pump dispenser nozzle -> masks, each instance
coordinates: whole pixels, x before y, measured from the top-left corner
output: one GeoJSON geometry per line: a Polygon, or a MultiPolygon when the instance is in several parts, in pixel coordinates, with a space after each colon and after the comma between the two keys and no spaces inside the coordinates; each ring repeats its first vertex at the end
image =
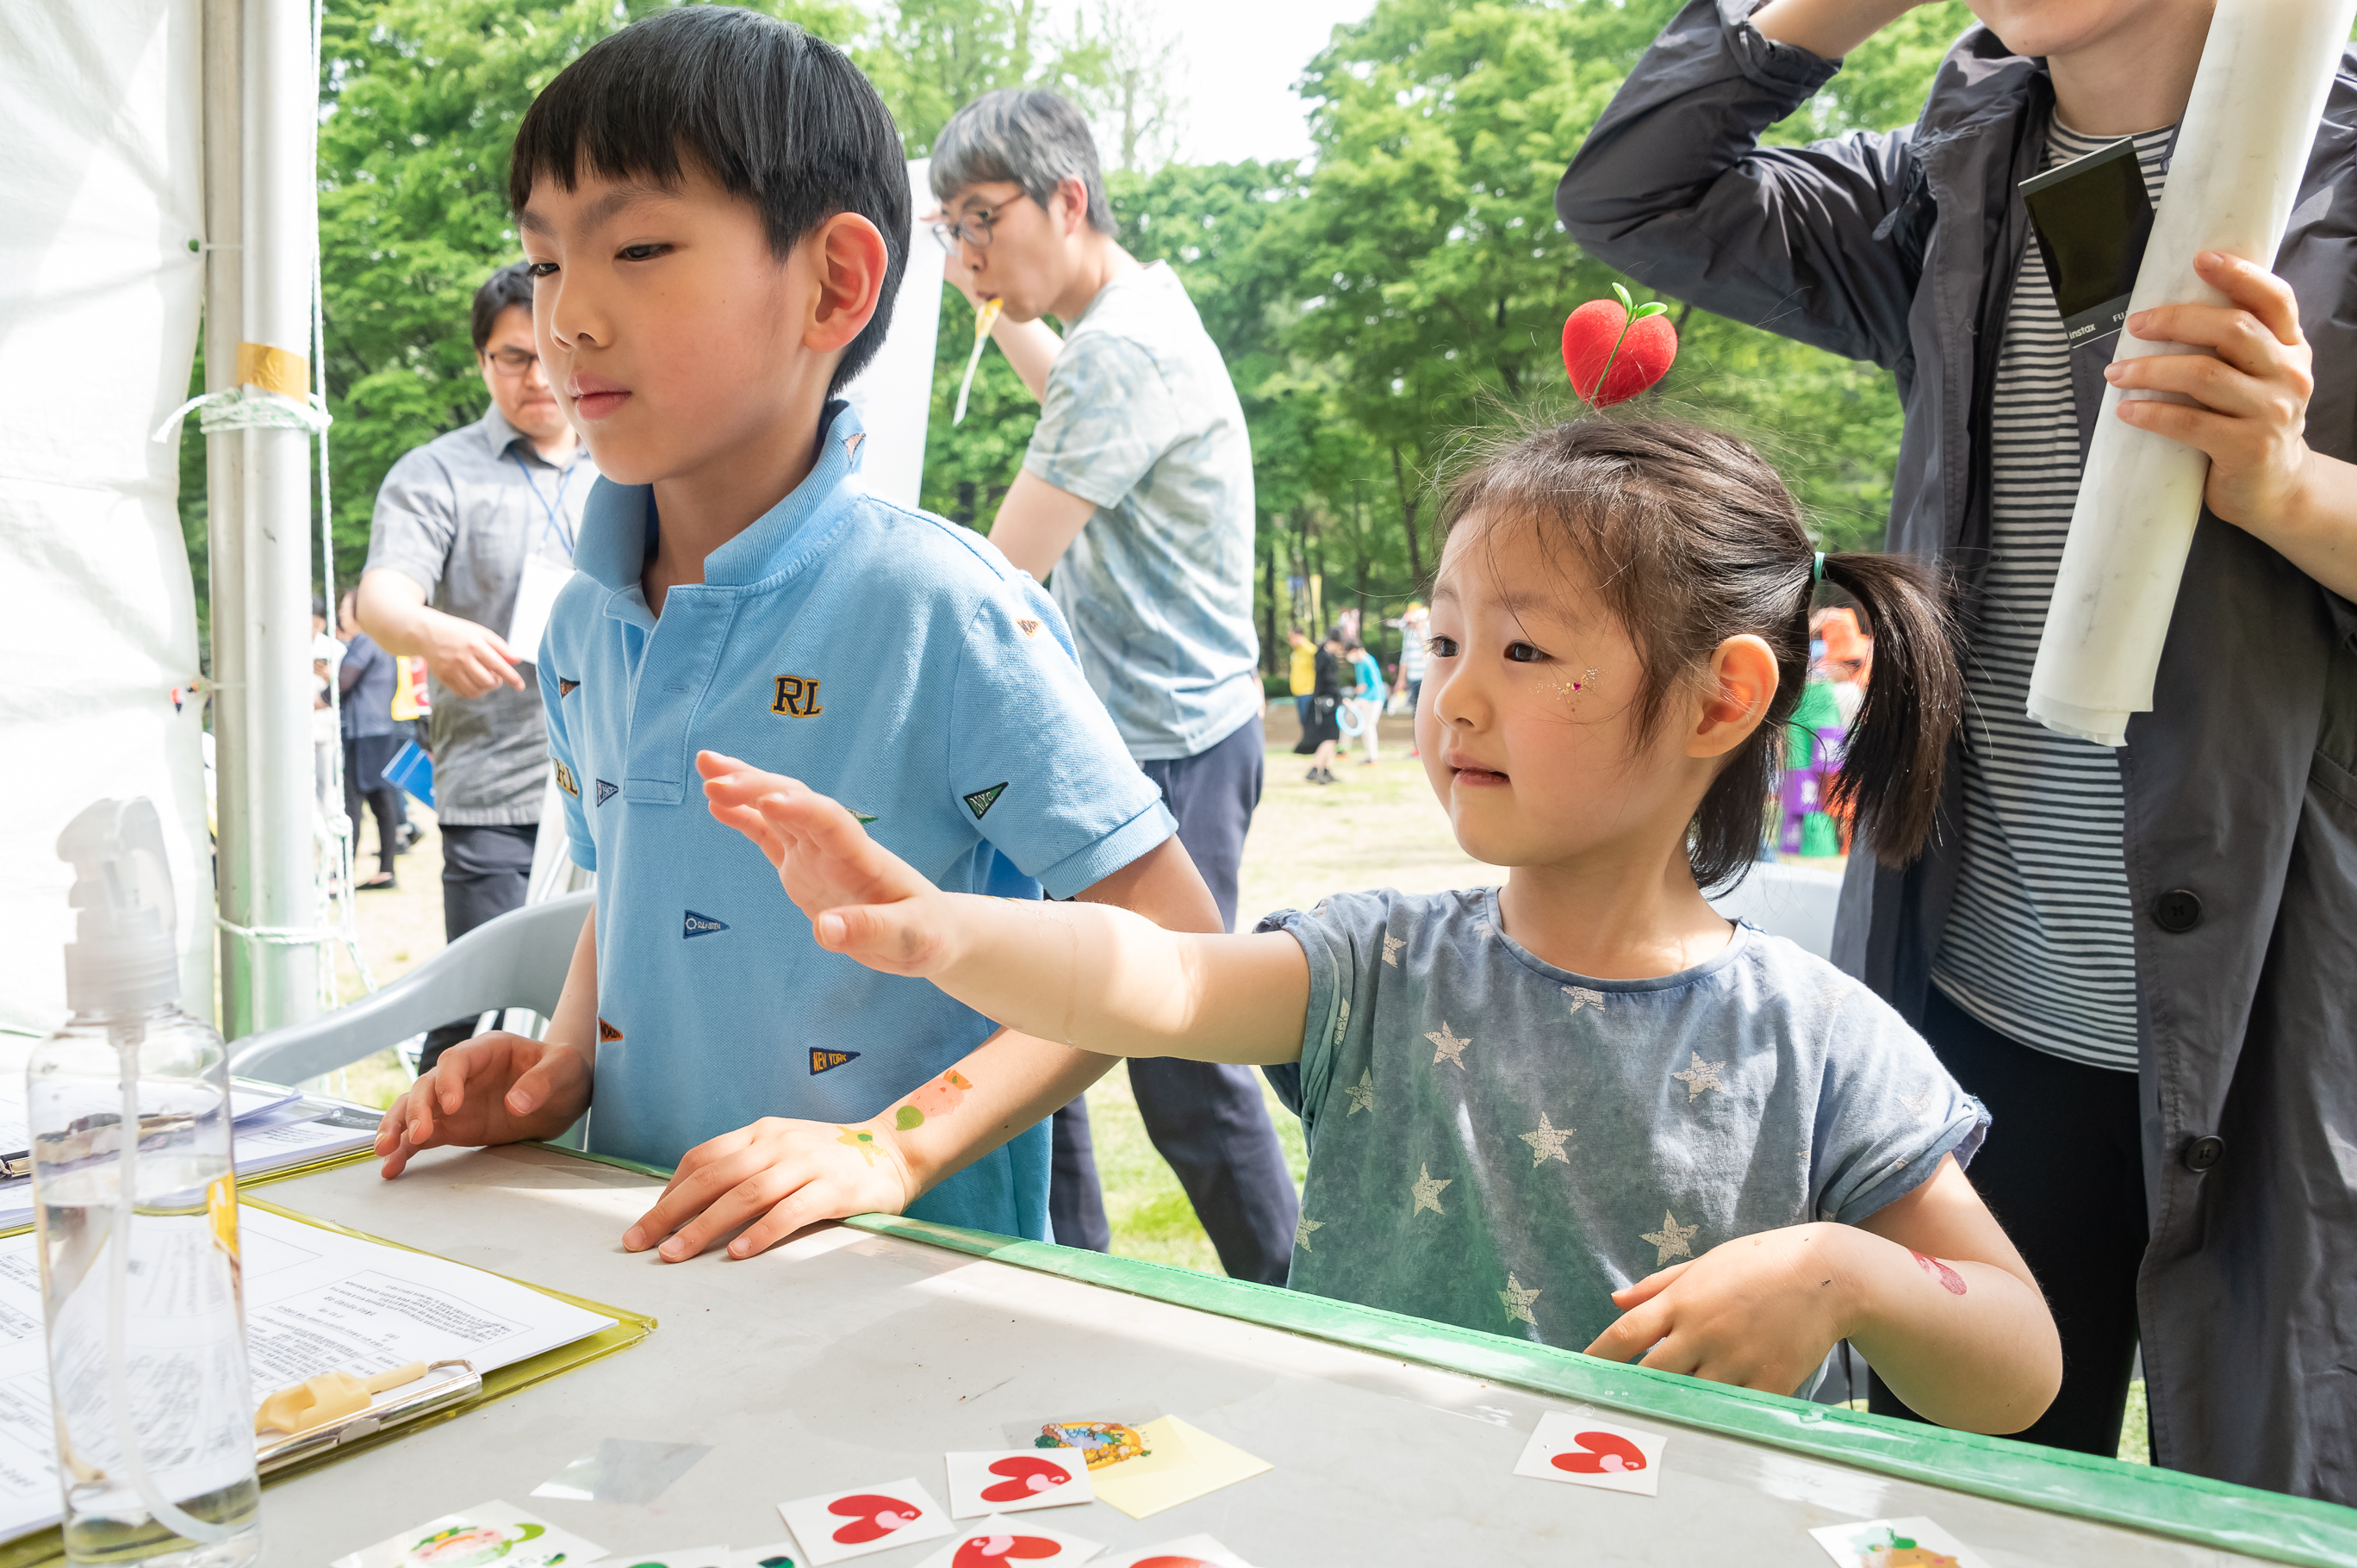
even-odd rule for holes
{"type": "Polygon", "coordinates": [[[173,891],[159,816],[145,797],[128,800],[101,800],[77,816],[59,835],[57,854],[77,868],[70,901],[78,912],[77,940],[65,947],[69,1005],[83,1016],[135,1014],[178,1000],[180,992],[173,891]]]}

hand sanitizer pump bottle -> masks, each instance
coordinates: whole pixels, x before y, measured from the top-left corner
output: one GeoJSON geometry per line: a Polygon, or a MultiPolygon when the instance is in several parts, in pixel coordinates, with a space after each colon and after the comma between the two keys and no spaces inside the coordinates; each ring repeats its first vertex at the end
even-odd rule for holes
{"type": "Polygon", "coordinates": [[[230,1090],[224,1045],[217,1030],[179,1010],[173,897],[158,816],[148,800],[100,800],[65,828],[58,853],[76,867],[77,940],[65,948],[70,1021],[35,1050],[27,1067],[27,1106],[68,1563],[203,1568],[254,1563],[262,1552],[251,1383],[242,1330],[230,1090]]]}

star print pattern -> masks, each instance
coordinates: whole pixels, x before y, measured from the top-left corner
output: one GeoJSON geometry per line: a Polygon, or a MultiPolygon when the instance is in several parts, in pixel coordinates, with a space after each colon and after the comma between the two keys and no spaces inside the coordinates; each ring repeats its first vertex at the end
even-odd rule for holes
{"type": "Polygon", "coordinates": [[[1435,1045],[1436,1050],[1432,1061],[1435,1066],[1446,1059],[1462,1070],[1465,1066],[1462,1057],[1463,1050],[1471,1043],[1469,1038],[1455,1036],[1445,1019],[1438,1032],[1426,1032],[1424,1037],[1435,1045]]]}
{"type": "Polygon", "coordinates": [[[1518,1321],[1536,1326],[1531,1307],[1543,1293],[1543,1289],[1526,1289],[1521,1286],[1515,1274],[1510,1272],[1507,1290],[1498,1293],[1499,1299],[1505,1310],[1510,1320],[1518,1321]]]}
{"type": "Polygon", "coordinates": [[[1689,1104],[1706,1091],[1725,1090],[1726,1086],[1719,1073],[1727,1064],[1724,1062],[1706,1062],[1697,1052],[1690,1052],[1691,1063],[1689,1069],[1671,1073],[1671,1078],[1687,1084],[1689,1104]]]}
{"type": "Polygon", "coordinates": [[[1928,1117],[1939,1093],[1937,1085],[1926,1084],[1916,1094],[1900,1097],[1900,1102],[1911,1118],[1919,1122],[1928,1117]]]}
{"type": "Polygon", "coordinates": [[[1411,1217],[1428,1208],[1437,1214],[1447,1215],[1437,1199],[1440,1192],[1453,1183],[1453,1178],[1437,1179],[1430,1177],[1427,1164],[1420,1166],[1420,1178],[1411,1185],[1414,1202],[1411,1217]]]}
{"type": "Polygon", "coordinates": [[[1532,1148],[1534,1168],[1551,1159],[1566,1164],[1570,1163],[1565,1150],[1566,1144],[1574,1134],[1576,1129],[1554,1129],[1544,1111],[1537,1129],[1519,1135],[1532,1148]]]}
{"type": "Polygon", "coordinates": [[[1388,966],[1398,968],[1398,952],[1405,945],[1405,939],[1385,934],[1383,938],[1383,961],[1388,966]]]}
{"type": "Polygon", "coordinates": [[[1346,1115],[1354,1115],[1362,1111],[1372,1112],[1373,1109],[1374,1090],[1372,1079],[1372,1069],[1363,1071],[1361,1080],[1355,1085],[1348,1086],[1345,1090],[1349,1104],[1346,1115]]]}
{"type": "Polygon", "coordinates": [[[1605,999],[1603,993],[1590,988],[1565,985],[1560,989],[1571,1000],[1570,1012],[1575,1015],[1587,1007],[1592,1007],[1600,1012],[1604,1008],[1605,999]]]}
{"type": "Polygon", "coordinates": [[[1297,1228],[1296,1245],[1305,1251],[1312,1251],[1309,1238],[1311,1233],[1323,1227],[1323,1222],[1311,1219],[1305,1214],[1300,1217],[1297,1228]]]}
{"type": "Polygon", "coordinates": [[[1697,1224],[1680,1226],[1675,1220],[1674,1215],[1665,1210],[1663,1229],[1659,1231],[1642,1233],[1640,1239],[1657,1249],[1656,1265],[1664,1264],[1674,1258],[1693,1257],[1690,1242],[1699,1228],[1697,1224]]]}

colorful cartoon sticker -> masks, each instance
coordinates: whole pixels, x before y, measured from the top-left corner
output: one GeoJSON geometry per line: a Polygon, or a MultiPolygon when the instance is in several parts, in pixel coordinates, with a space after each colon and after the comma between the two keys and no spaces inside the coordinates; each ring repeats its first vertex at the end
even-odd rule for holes
{"type": "Polygon", "coordinates": [[[423,1539],[410,1548],[403,1560],[403,1568],[472,1568],[495,1563],[508,1555],[511,1549],[546,1533],[544,1525],[519,1524],[512,1526],[467,1525],[443,1530],[423,1539]]]}
{"type": "Polygon", "coordinates": [[[1142,1456],[1149,1453],[1137,1429],[1119,1423],[1104,1422],[1046,1423],[1035,1445],[1041,1448],[1066,1447],[1082,1451],[1088,1469],[1093,1471],[1126,1459],[1142,1456]]]}
{"type": "Polygon", "coordinates": [[[898,1131],[908,1132],[922,1125],[929,1118],[945,1114],[959,1103],[974,1085],[961,1074],[952,1069],[919,1090],[896,1111],[895,1122],[898,1131]]]}

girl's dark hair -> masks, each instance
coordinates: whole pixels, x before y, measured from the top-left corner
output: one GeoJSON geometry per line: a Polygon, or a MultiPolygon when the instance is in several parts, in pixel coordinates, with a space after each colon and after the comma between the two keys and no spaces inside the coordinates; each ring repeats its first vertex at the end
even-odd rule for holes
{"type": "Polygon", "coordinates": [[[519,126],[509,173],[510,206],[521,216],[536,181],[544,177],[571,191],[585,170],[613,179],[640,178],[675,188],[692,156],[729,193],[758,208],[772,253],[781,260],[822,223],[839,212],[856,212],[877,225],[888,247],[888,267],[876,313],[837,362],[830,394],[864,370],[884,340],[909,253],[912,198],[905,157],[893,120],[873,84],[841,50],[794,24],[730,5],[689,5],[656,11],[606,37],[565,68],[534,100],[519,126]]]}
{"type": "MultiPolygon", "coordinates": [[[[1731,436],[1677,420],[1590,417],[1512,436],[1476,456],[1447,488],[1440,518],[1443,535],[1470,519],[1486,528],[1527,523],[1547,553],[1565,553],[1633,639],[1642,665],[1635,712],[1640,737],[1653,735],[1676,694],[1692,689],[1720,641],[1747,632],[1763,638],[1776,656],[1780,684],[1761,725],[1726,761],[1696,810],[1688,846],[1695,877],[1706,890],[1735,883],[1759,856],[1764,803],[1781,771],[1788,725],[1807,677],[1815,553],[1794,499],[1770,467],[1748,445],[1731,436]]],[[[1951,618],[1936,578],[1911,558],[1871,553],[1827,554],[1823,577],[1855,598],[1875,639],[1874,671],[1829,799],[1854,808],[1857,827],[1882,864],[1902,865],[1921,854],[1938,808],[1943,758],[1961,711],[1962,686],[1951,618]]]]}

